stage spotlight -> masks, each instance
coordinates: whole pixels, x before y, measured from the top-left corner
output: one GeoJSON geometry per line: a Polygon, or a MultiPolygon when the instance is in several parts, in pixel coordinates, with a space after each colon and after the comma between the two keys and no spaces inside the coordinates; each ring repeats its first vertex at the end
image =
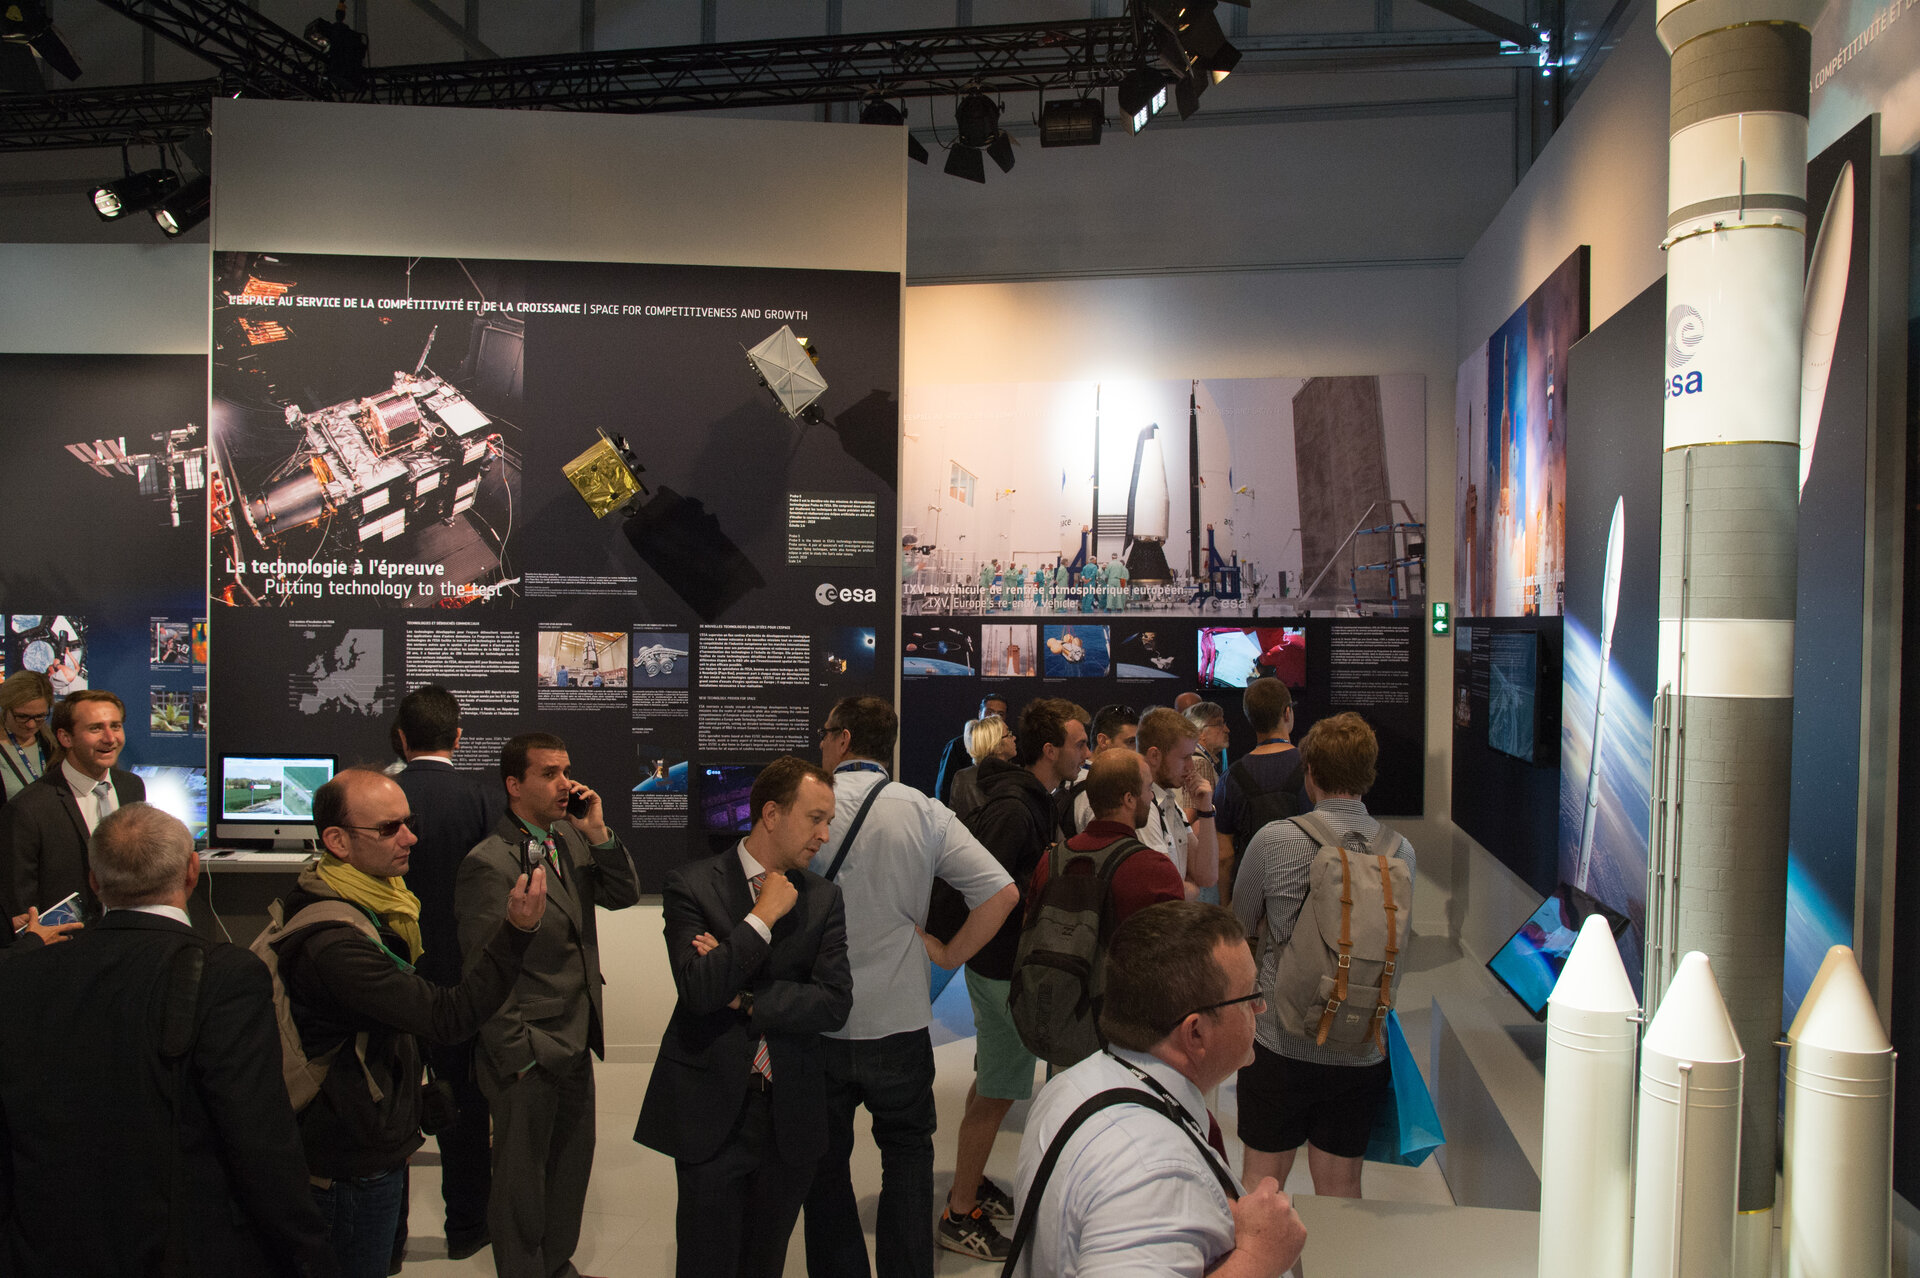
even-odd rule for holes
{"type": "Polygon", "coordinates": [[[1038,121],[1040,144],[1043,148],[1099,145],[1104,119],[1104,108],[1100,100],[1091,96],[1077,99],[1064,99],[1043,103],[1038,121]]]}
{"type": "Polygon", "coordinates": [[[90,198],[97,214],[102,221],[113,221],[133,213],[147,211],[181,186],[179,174],[169,169],[156,168],[136,173],[130,173],[119,179],[98,185],[91,189],[90,198]]]}
{"type": "Polygon", "coordinates": [[[1157,68],[1139,67],[1129,73],[1118,87],[1117,96],[1120,107],[1126,114],[1131,132],[1136,134],[1167,105],[1168,97],[1168,76],[1157,68]]]}
{"type": "Polygon", "coordinates": [[[203,174],[170,193],[151,209],[151,216],[165,234],[176,237],[197,226],[208,217],[210,210],[211,182],[209,177],[203,174]]]}
{"type": "Polygon", "coordinates": [[[1161,64],[1167,68],[1177,82],[1174,95],[1182,120],[1191,116],[1198,109],[1200,96],[1212,84],[1224,79],[1239,63],[1241,52],[1228,42],[1215,13],[1217,0],[1146,0],[1150,16],[1149,31],[1161,64]]]}
{"type": "Polygon", "coordinates": [[[949,175],[984,184],[985,180],[985,170],[981,150],[956,143],[949,149],[944,171],[949,175]]]}
{"type": "Polygon", "coordinates": [[[304,32],[305,39],[323,55],[323,74],[325,79],[336,88],[356,91],[365,84],[365,65],[369,47],[367,37],[356,30],[346,19],[345,6],[343,2],[337,8],[334,21],[318,17],[309,23],[304,32]]]}
{"type": "MultiPolygon", "coordinates": [[[[908,123],[902,110],[883,98],[874,97],[866,100],[860,115],[860,124],[904,126],[908,123]]],[[[909,159],[925,165],[929,159],[928,152],[909,129],[907,133],[907,150],[909,159]]]]}
{"type": "Polygon", "coordinates": [[[81,68],[52,21],[46,5],[42,0],[10,0],[0,6],[0,40],[27,46],[43,61],[68,80],[77,80],[81,74],[81,68]]]}
{"type": "Polygon", "coordinates": [[[960,145],[983,149],[992,142],[999,131],[998,120],[1001,109],[994,101],[978,91],[972,91],[964,96],[956,109],[956,123],[960,145]]]}

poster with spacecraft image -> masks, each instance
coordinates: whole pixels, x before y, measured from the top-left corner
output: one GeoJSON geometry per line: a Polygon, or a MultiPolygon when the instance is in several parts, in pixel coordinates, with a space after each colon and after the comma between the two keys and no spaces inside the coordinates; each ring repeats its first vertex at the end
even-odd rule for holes
{"type": "Polygon", "coordinates": [[[1570,346],[1588,331],[1589,249],[1583,245],[1567,258],[1460,368],[1456,392],[1456,535],[1453,592],[1458,617],[1557,616],[1562,611],[1565,577],[1566,428],[1567,360],[1570,346]]]}
{"type": "Polygon", "coordinates": [[[463,700],[462,766],[490,771],[506,737],[540,728],[568,740],[575,775],[599,791],[654,889],[671,867],[711,849],[698,798],[664,806],[643,785],[661,758],[680,766],[696,791],[709,767],[753,769],[781,753],[815,751],[817,723],[837,695],[890,692],[897,523],[899,277],[885,273],[221,252],[214,261],[212,626],[218,652],[211,683],[214,754],[309,749],[384,764],[395,704],[410,688],[437,681],[463,700]],[[826,388],[807,404],[774,393],[822,381],[826,388]],[[773,336],[760,365],[747,356],[773,336]]]}
{"type": "Polygon", "coordinates": [[[908,616],[1065,616],[1096,626],[1123,617],[1271,615],[1339,610],[1367,615],[1409,615],[1425,601],[1425,382],[1419,375],[1130,382],[928,384],[908,388],[902,452],[903,609],[908,616]]]}
{"type": "Polygon", "coordinates": [[[1815,157],[1808,166],[1808,262],[1801,407],[1801,477],[1794,656],[1794,708],[1783,1026],[1790,1023],[1829,946],[1854,944],[1855,884],[1860,843],[1862,671],[1867,603],[1868,437],[1873,405],[1869,373],[1876,336],[1871,317],[1871,217],[1880,157],[1871,118],[1815,157]]]}
{"type": "Polygon", "coordinates": [[[204,639],[194,661],[193,629],[205,613],[205,359],[197,356],[0,354],[0,429],[7,441],[6,497],[0,508],[0,620],[5,624],[4,673],[30,668],[48,676],[58,696],[84,687],[111,690],[127,703],[124,767],[202,767],[206,741],[194,727],[193,708],[206,680],[204,639]],[[166,650],[167,661],[156,661],[156,628],[187,641],[166,650]]]}
{"type": "Polygon", "coordinates": [[[1647,883],[1653,735],[1652,704],[1657,688],[1663,415],[1661,398],[1650,390],[1664,378],[1666,283],[1658,281],[1572,347],[1569,360],[1566,521],[1568,550],[1563,628],[1557,880],[1575,885],[1629,918],[1632,927],[1621,939],[1623,961],[1637,989],[1641,981],[1647,883]]]}

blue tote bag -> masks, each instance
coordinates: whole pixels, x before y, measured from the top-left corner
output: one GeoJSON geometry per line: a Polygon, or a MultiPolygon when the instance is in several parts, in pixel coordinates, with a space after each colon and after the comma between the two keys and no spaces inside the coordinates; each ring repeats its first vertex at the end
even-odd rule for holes
{"type": "Polygon", "coordinates": [[[1431,1096],[1406,1041],[1397,1012],[1390,1010],[1386,1022],[1387,1056],[1391,1072],[1391,1083],[1387,1099],[1380,1109],[1364,1158],[1370,1161],[1417,1168],[1445,1139],[1431,1096]]]}

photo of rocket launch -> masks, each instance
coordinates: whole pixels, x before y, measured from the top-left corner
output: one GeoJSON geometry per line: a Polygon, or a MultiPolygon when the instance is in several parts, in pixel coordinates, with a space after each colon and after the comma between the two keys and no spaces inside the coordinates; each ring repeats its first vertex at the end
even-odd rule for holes
{"type": "Polygon", "coordinates": [[[1566,371],[1569,347],[1588,331],[1588,250],[1584,246],[1568,257],[1509,319],[1460,366],[1456,404],[1456,541],[1454,594],[1459,616],[1560,616],[1564,608],[1566,537],[1566,371]]]}
{"type": "Polygon", "coordinates": [[[1127,613],[1157,616],[1411,615],[1425,600],[1425,379],[1418,376],[1337,377],[909,386],[904,405],[902,532],[915,546],[903,574],[903,609],[909,614],[1046,616],[1127,613]]]}

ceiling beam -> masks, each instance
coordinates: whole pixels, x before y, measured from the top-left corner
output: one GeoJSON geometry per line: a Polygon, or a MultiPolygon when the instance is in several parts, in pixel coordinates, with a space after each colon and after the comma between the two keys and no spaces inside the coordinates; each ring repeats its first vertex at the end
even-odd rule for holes
{"type": "Polygon", "coordinates": [[[1427,7],[1524,48],[1529,48],[1542,44],[1546,38],[1543,33],[1523,23],[1494,12],[1468,0],[1417,0],[1427,7]]]}
{"type": "Polygon", "coordinates": [[[210,63],[222,77],[264,96],[294,98],[332,98],[334,94],[322,75],[319,52],[304,39],[274,23],[240,0],[97,0],[101,4],[210,63]]]}

